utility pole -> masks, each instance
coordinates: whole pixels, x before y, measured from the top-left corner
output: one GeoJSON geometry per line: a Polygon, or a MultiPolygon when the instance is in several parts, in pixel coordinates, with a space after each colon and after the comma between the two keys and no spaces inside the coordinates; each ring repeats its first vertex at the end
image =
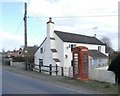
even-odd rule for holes
{"type": "Polygon", "coordinates": [[[24,19],[24,39],[25,43],[24,48],[25,60],[25,69],[27,70],[28,69],[27,58],[27,3],[24,4],[25,8],[24,19]]]}
{"type": "Polygon", "coordinates": [[[25,3],[25,8],[24,21],[24,32],[25,34],[24,33],[25,37],[25,49],[27,46],[27,3],[25,3]]]}

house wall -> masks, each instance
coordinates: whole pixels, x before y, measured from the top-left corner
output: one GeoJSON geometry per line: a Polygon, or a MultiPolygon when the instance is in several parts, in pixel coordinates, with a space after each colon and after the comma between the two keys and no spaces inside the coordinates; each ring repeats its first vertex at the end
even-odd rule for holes
{"type": "Polygon", "coordinates": [[[106,66],[108,63],[108,59],[106,58],[107,59],[101,58],[97,59],[93,59],[94,61],[93,65],[94,64],[92,67],[99,67],[106,66]]]}
{"type": "Polygon", "coordinates": [[[42,62],[46,65],[53,64],[55,63],[53,60],[53,55],[51,49],[50,40],[48,39],[50,39],[49,37],[46,41],[45,50],[46,50],[44,54],[44,62],[42,62]]]}
{"type": "Polygon", "coordinates": [[[35,59],[35,64],[39,65],[39,59],[44,59],[45,52],[46,50],[45,45],[46,47],[46,40],[39,48],[36,52],[34,57],[35,59]],[[43,48],[43,52],[42,55],[40,51],[42,47],[43,48]]]}
{"type": "Polygon", "coordinates": [[[89,64],[90,68],[94,68],[106,66],[108,65],[108,58],[93,58],[89,56],[89,64]]]}
{"type": "Polygon", "coordinates": [[[90,44],[84,44],[80,43],[76,45],[79,46],[85,46],[86,47],[90,50],[98,50],[98,46],[101,46],[101,51],[99,52],[103,52],[101,53],[105,54],[105,46],[104,45],[100,45],[90,44]]]}
{"type": "Polygon", "coordinates": [[[56,64],[59,64],[57,65],[63,67],[64,65],[64,61],[63,63],[64,59],[63,56],[64,58],[64,54],[63,50],[64,50],[63,42],[55,33],[54,37],[55,35],[55,42],[56,40],[55,45],[57,51],[57,55],[60,60],[60,62],[56,64]]]}
{"type": "Polygon", "coordinates": [[[72,43],[68,43],[64,42],[64,46],[63,44],[64,48],[64,51],[63,49],[64,53],[63,55],[65,56],[63,56],[64,60],[64,67],[70,68],[69,67],[71,66],[72,54],[71,49],[69,45],[70,44],[72,43]]]}
{"type": "Polygon", "coordinates": [[[39,53],[40,53],[39,48],[34,55],[34,63],[38,65],[39,63],[39,56],[40,58],[39,53]]]}
{"type": "Polygon", "coordinates": [[[39,65],[39,59],[43,59],[43,65],[48,65],[53,63],[52,57],[52,53],[50,49],[50,43],[48,39],[45,40],[45,41],[39,48],[35,54],[35,64],[39,65]],[[43,48],[43,53],[41,53],[41,48],[43,48]]]}

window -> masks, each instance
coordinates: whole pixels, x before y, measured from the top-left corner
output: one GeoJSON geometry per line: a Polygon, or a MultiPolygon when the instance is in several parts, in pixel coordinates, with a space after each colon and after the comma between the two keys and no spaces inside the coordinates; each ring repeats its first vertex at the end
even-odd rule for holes
{"type": "Polygon", "coordinates": [[[43,53],[43,48],[41,48],[40,51],[40,53],[43,53]]]}
{"type": "Polygon", "coordinates": [[[101,51],[101,46],[98,46],[98,51],[102,52],[101,51]]]}
{"type": "Polygon", "coordinates": [[[22,54],[21,50],[19,53],[20,54],[22,54]]]}
{"type": "Polygon", "coordinates": [[[43,59],[39,59],[39,65],[42,66],[43,66],[43,59]]]}
{"type": "Polygon", "coordinates": [[[71,51],[73,51],[73,49],[76,45],[75,44],[71,44],[71,51]]]}

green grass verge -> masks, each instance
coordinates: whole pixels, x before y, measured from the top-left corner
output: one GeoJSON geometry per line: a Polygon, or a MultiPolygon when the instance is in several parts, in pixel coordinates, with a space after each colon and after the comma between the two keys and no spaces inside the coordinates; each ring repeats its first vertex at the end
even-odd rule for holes
{"type": "Polygon", "coordinates": [[[96,91],[110,94],[118,94],[118,85],[117,84],[113,84],[109,83],[101,82],[94,80],[83,81],[79,80],[75,80],[67,78],[63,80],[61,80],[61,82],[69,84],[76,87],[82,87],[87,89],[96,91]]]}

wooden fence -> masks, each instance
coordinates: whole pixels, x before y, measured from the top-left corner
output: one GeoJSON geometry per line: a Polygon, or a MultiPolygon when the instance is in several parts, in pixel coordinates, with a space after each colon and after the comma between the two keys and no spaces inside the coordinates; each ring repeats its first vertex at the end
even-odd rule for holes
{"type": "Polygon", "coordinates": [[[52,73],[56,73],[57,76],[58,74],[58,65],[57,64],[54,66],[53,67],[51,63],[49,66],[45,65],[40,66],[42,65],[32,64],[29,63],[28,65],[28,69],[29,69],[33,71],[35,69],[39,71],[40,74],[42,71],[47,72],[49,72],[49,75],[52,75],[52,73]],[[48,70],[42,69],[44,68],[48,68],[48,70]],[[38,68],[35,68],[35,66],[38,66],[38,68]],[[55,70],[52,69],[55,68],[55,70]]]}

